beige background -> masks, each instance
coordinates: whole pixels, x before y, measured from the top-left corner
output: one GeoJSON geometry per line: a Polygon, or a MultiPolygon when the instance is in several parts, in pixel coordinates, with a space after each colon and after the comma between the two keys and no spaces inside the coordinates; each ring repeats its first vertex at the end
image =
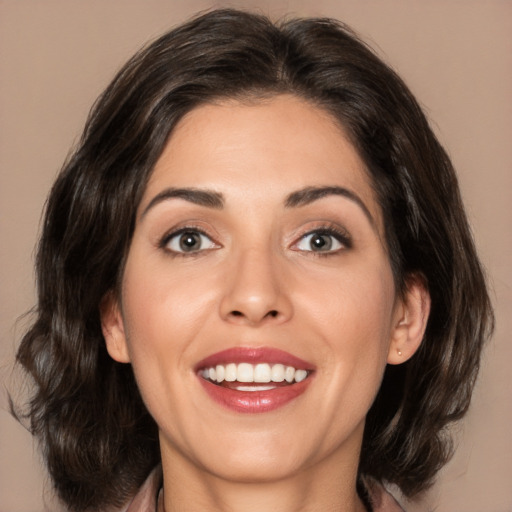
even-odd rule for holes
{"type": "MultiPolygon", "coordinates": [[[[421,503],[409,505],[409,511],[468,512],[512,512],[512,347],[509,334],[512,328],[512,0],[309,0],[299,1],[269,0],[223,3],[195,0],[0,0],[0,368],[12,392],[20,390],[9,369],[23,324],[16,319],[33,304],[33,251],[45,196],[67,152],[79,134],[90,105],[122,63],[145,42],[197,11],[216,5],[250,6],[276,17],[289,13],[300,15],[329,15],[346,21],[362,34],[404,77],[425,108],[442,142],[447,146],[459,173],[462,189],[481,255],[490,275],[497,315],[497,331],[487,351],[470,415],[458,430],[460,444],[455,458],[441,474],[437,485],[421,503]]],[[[42,512],[44,477],[30,435],[5,412],[6,396],[2,388],[0,416],[0,512],[42,512]]],[[[46,492],[47,510],[58,510],[46,492]]]]}

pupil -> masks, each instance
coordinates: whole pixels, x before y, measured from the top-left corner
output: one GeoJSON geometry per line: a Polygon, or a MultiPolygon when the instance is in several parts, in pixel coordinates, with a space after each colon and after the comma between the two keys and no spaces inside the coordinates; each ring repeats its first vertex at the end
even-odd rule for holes
{"type": "Polygon", "coordinates": [[[189,251],[197,246],[199,240],[197,239],[199,238],[197,234],[193,233],[184,233],[180,239],[180,248],[185,251],[189,251]]]}
{"type": "Polygon", "coordinates": [[[312,244],[315,249],[323,250],[327,250],[330,249],[331,245],[330,240],[324,235],[318,235],[313,238],[312,239],[312,244]]]}

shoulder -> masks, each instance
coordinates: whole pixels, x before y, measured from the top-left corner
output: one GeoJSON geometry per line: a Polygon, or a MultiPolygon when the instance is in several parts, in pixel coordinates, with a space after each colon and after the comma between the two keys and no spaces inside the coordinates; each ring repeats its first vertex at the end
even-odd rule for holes
{"type": "Polygon", "coordinates": [[[162,470],[160,464],[150,473],[145,481],[131,501],[123,508],[121,512],[156,512],[158,495],[162,485],[162,470]]]}

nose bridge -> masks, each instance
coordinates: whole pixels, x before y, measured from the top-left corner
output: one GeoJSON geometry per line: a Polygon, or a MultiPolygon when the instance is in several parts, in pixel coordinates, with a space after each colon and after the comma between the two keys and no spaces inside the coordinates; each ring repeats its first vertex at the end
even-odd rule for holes
{"type": "Polygon", "coordinates": [[[238,323],[247,323],[252,325],[269,321],[279,322],[291,317],[291,303],[285,289],[283,269],[279,263],[279,255],[267,245],[263,244],[258,246],[254,245],[238,250],[231,261],[230,278],[227,283],[221,306],[221,314],[224,319],[238,323]]]}

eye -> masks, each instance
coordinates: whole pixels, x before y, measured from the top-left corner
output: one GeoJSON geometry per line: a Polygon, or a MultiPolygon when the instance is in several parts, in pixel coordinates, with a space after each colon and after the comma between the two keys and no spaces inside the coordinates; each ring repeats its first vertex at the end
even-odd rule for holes
{"type": "Polygon", "coordinates": [[[164,248],[176,253],[195,253],[204,250],[217,248],[219,246],[214,242],[205,234],[197,230],[191,229],[188,228],[168,235],[164,240],[162,244],[164,248]]]}
{"type": "Polygon", "coordinates": [[[297,250],[303,251],[323,253],[335,252],[349,246],[349,242],[346,236],[334,232],[322,230],[309,233],[303,236],[295,246],[297,250]]]}

